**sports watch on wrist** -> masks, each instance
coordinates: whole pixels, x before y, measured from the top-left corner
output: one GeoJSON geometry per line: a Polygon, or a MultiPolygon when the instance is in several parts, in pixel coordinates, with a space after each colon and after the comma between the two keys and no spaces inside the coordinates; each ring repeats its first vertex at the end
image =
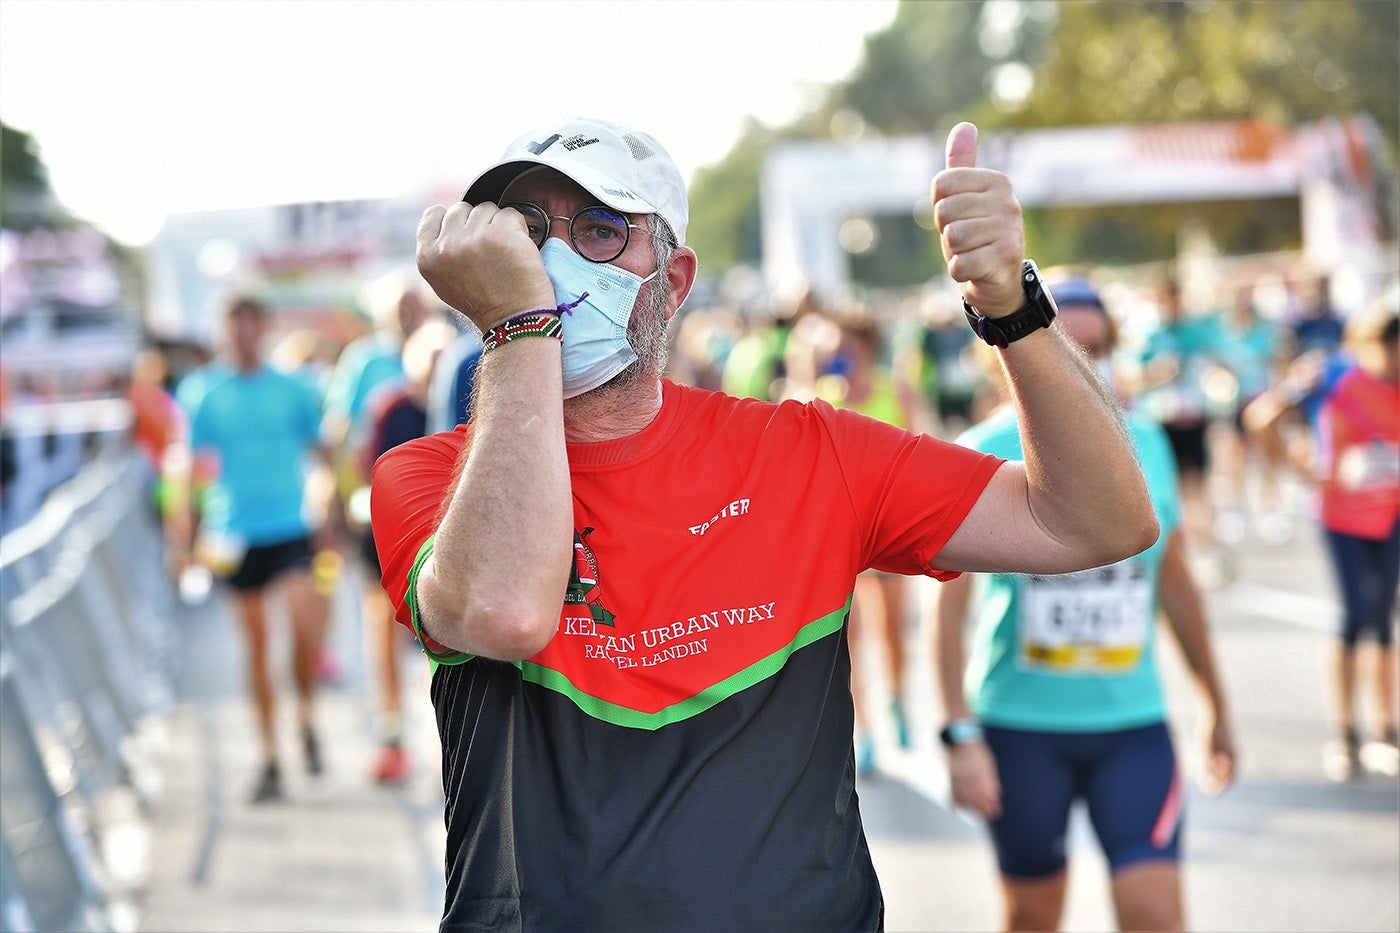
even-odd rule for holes
{"type": "Polygon", "coordinates": [[[1023,263],[1021,281],[1025,301],[1023,305],[1011,314],[996,318],[987,318],[964,300],[963,305],[968,322],[978,337],[991,346],[1003,348],[1038,329],[1049,327],[1057,314],[1057,309],[1034,261],[1026,258],[1023,263]]]}
{"type": "Polygon", "coordinates": [[[971,719],[964,718],[952,720],[939,732],[939,741],[948,748],[983,741],[983,732],[979,723],[971,719]]]}

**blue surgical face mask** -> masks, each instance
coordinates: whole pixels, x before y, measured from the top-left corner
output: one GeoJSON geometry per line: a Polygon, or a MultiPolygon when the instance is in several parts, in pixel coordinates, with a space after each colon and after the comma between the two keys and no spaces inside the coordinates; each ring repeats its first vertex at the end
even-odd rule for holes
{"type": "Polygon", "coordinates": [[[564,399],[572,398],[598,387],[617,375],[638,357],[627,339],[628,323],[641,286],[656,276],[657,272],[643,278],[611,264],[591,262],[574,252],[561,238],[549,238],[541,249],[544,268],[553,286],[557,302],[562,306],[574,305],[562,314],[563,342],[562,352],[564,399]]]}

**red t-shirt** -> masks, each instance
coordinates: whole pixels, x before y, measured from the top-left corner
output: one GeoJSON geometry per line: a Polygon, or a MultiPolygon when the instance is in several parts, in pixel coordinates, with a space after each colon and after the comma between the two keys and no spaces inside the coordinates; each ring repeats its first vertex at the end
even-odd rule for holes
{"type": "MultiPolygon", "coordinates": [[[[870,567],[894,573],[953,576],[928,569],[1002,460],[814,402],[776,405],[665,383],[662,412],[643,432],[620,440],[568,446],[574,507],[576,568],[555,639],[530,661],[565,675],[570,689],[649,715],[700,693],[787,645],[805,625],[843,609],[857,573],[870,567]],[[653,663],[654,657],[699,639],[707,646],[699,654],[653,663]]],[[[445,509],[458,459],[471,437],[465,424],[454,431],[414,441],[384,455],[374,469],[374,534],[384,568],[382,581],[403,624],[415,627],[408,583],[445,509]]],[[[456,656],[428,640],[426,646],[439,661],[461,660],[456,656]]]]}
{"type": "Polygon", "coordinates": [[[1329,530],[1375,540],[1389,536],[1400,513],[1400,393],[1393,382],[1384,382],[1356,367],[1342,376],[1323,399],[1319,415],[1319,434],[1325,478],[1321,487],[1321,520],[1329,530]]]}

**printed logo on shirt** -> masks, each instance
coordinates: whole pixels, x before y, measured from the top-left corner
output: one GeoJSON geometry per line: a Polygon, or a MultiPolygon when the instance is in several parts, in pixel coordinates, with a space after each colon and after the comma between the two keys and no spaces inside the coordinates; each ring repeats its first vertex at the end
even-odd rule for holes
{"type": "Polygon", "coordinates": [[[711,519],[696,525],[689,526],[690,534],[697,536],[703,536],[707,530],[722,519],[746,515],[750,508],[750,498],[742,498],[730,502],[718,511],[711,519]]]}
{"type": "Polygon", "coordinates": [[[603,603],[596,557],[584,540],[596,529],[589,527],[581,532],[574,530],[574,564],[564,599],[565,617],[615,627],[615,615],[606,609],[603,603]]]}

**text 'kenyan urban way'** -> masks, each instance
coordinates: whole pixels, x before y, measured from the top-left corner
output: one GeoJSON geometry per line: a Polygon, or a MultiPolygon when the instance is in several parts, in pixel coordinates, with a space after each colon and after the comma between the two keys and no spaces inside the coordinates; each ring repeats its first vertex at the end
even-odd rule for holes
{"type": "Polygon", "coordinates": [[[621,668],[651,667],[681,658],[706,653],[710,650],[710,633],[723,634],[725,629],[769,621],[774,618],[775,601],[755,606],[721,609],[701,613],[688,619],[626,635],[612,634],[588,620],[568,619],[563,620],[561,635],[592,639],[593,643],[584,645],[585,657],[609,661],[621,668]]]}

